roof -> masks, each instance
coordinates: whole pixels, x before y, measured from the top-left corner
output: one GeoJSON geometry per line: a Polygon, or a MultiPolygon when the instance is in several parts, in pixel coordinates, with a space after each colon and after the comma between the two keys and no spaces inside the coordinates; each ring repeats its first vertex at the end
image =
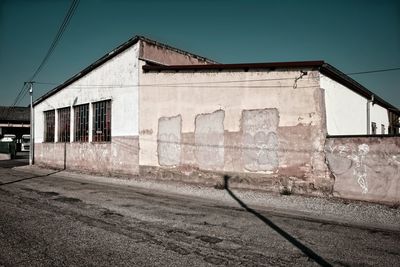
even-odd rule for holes
{"type": "Polygon", "coordinates": [[[25,123],[29,124],[30,122],[30,108],[28,107],[18,107],[0,106],[0,122],[9,123],[25,123]]]}
{"type": "Polygon", "coordinates": [[[124,43],[109,52],[81,71],[70,78],[60,85],[54,88],[34,101],[33,106],[38,104],[59,91],[64,88],[76,81],[90,72],[108,61],[140,41],[142,41],[177,52],[178,53],[202,60],[211,64],[217,63],[215,61],[183,50],[170,46],[166,44],[155,41],[143,36],[137,36],[139,35],[133,37],[124,43]]]}
{"type": "Polygon", "coordinates": [[[376,103],[399,115],[400,115],[400,110],[372,92],[342,72],[322,60],[316,61],[277,62],[263,63],[222,64],[217,63],[211,60],[158,42],[142,36],[135,36],[117,47],[60,85],[56,87],[37,99],[33,104],[35,106],[92,71],[117,55],[121,53],[141,40],[167,49],[205,61],[212,64],[192,65],[169,65],[169,66],[157,64],[148,61],[148,64],[143,66],[143,71],[163,71],[168,70],[172,71],[189,70],[219,70],[242,69],[246,70],[253,69],[268,69],[272,70],[276,69],[307,68],[318,69],[321,73],[346,86],[355,92],[369,99],[374,98],[374,103],[376,103]]]}
{"type": "Polygon", "coordinates": [[[323,74],[341,84],[342,84],[358,94],[368,99],[374,98],[374,103],[378,104],[395,113],[400,115],[400,110],[372,92],[345,74],[329,64],[320,60],[318,61],[308,61],[286,62],[256,63],[230,64],[193,65],[174,65],[170,66],[154,65],[143,65],[143,71],[192,71],[201,70],[205,71],[214,70],[228,70],[243,69],[246,71],[250,69],[267,69],[271,70],[278,69],[288,69],[309,68],[318,70],[323,74]]]}

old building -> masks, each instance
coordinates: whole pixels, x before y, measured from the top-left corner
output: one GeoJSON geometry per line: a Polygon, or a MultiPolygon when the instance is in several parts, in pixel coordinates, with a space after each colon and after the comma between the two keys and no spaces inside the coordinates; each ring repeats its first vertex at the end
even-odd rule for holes
{"type": "Polygon", "coordinates": [[[152,173],[160,179],[178,179],[215,185],[221,181],[221,174],[230,175],[232,184],[238,187],[268,189],[296,188],[297,192],[311,193],[332,192],[333,176],[326,161],[326,136],[381,134],[395,133],[400,111],[338,70],[323,61],[265,63],[249,64],[221,64],[142,37],[135,37],[106,55],[64,83],[38,99],[34,102],[35,122],[35,164],[76,169],[105,174],[122,174],[131,175],[152,173]]]}
{"type": "Polygon", "coordinates": [[[21,144],[22,136],[30,134],[30,107],[16,107],[2,106],[0,109],[0,137],[6,134],[12,134],[16,136],[17,144],[17,151],[21,151],[21,144]]]}

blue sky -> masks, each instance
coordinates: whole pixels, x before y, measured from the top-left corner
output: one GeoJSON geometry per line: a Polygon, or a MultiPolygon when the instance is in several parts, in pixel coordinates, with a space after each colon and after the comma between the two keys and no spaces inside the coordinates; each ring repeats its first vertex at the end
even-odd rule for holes
{"type": "MultiPolygon", "coordinates": [[[[222,63],[324,60],[345,73],[400,67],[400,1],[380,0],[373,1],[351,0],[320,1],[314,0],[276,0],[272,1],[240,0],[203,0],[199,1],[181,0],[148,0],[144,1],[112,0],[81,0],[76,12],[62,38],[48,62],[35,80],[40,82],[61,83],[106,53],[135,35],[142,35],[215,60],[222,63]]],[[[24,82],[30,78],[49,48],[72,1],[62,0],[0,0],[0,105],[11,105],[24,82]]],[[[351,76],[356,80],[395,106],[400,107],[400,71],[385,72],[351,76]]],[[[38,98],[54,86],[38,84],[34,88],[34,98],[38,98]]],[[[27,95],[18,105],[27,105],[29,100],[27,95]]]]}

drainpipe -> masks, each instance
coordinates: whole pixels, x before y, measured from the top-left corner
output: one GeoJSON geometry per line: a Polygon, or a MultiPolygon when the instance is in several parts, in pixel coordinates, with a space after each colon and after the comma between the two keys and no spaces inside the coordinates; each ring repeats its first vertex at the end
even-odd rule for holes
{"type": "Polygon", "coordinates": [[[372,95],[370,100],[367,100],[367,135],[370,135],[371,134],[371,130],[370,115],[370,103],[374,104],[374,95],[372,95]]]}

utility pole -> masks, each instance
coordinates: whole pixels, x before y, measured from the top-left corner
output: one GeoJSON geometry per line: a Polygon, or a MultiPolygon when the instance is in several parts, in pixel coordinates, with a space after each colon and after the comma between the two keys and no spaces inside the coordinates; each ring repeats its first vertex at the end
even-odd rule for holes
{"type": "Polygon", "coordinates": [[[29,82],[29,86],[30,86],[29,90],[30,96],[30,140],[29,159],[29,164],[30,166],[33,165],[34,146],[34,123],[33,104],[33,82],[29,82]]]}

